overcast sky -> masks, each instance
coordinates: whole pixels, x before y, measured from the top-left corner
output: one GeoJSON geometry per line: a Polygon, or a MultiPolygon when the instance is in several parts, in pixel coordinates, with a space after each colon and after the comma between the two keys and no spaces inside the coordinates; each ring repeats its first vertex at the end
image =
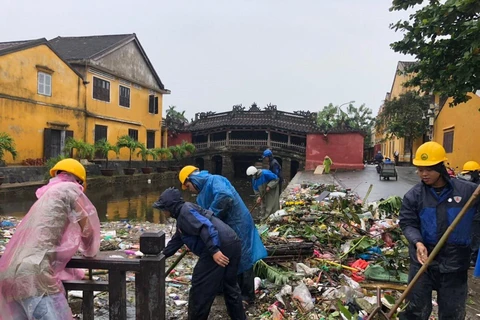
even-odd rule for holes
{"type": "Polygon", "coordinates": [[[248,107],[255,101],[261,108],[269,103],[276,104],[279,110],[289,111],[302,110],[318,111],[331,102],[336,105],[355,100],[357,105],[364,103],[376,113],[385,95],[391,88],[397,61],[413,59],[393,52],[388,45],[402,36],[389,29],[389,24],[407,16],[407,13],[392,13],[388,11],[391,0],[219,0],[145,0],[133,1],[85,0],[81,1],[57,0],[32,1],[28,0],[1,0],[0,19],[0,42],[5,41],[73,36],[132,33],[136,34],[164,84],[172,93],[164,98],[164,111],[170,105],[176,105],[179,111],[185,110],[189,120],[199,111],[229,111],[235,103],[248,107]]]}

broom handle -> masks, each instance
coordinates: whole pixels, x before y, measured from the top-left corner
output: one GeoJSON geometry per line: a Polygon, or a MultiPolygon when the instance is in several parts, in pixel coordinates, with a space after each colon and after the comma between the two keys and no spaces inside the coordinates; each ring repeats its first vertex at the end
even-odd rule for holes
{"type": "Polygon", "coordinates": [[[428,267],[431,262],[432,262],[447,240],[448,238],[467,211],[480,194],[480,184],[474,192],[462,209],[448,228],[430,254],[427,260],[423,265],[409,284],[402,295],[399,299],[391,309],[388,314],[388,318],[389,320],[396,311],[400,305],[410,292],[420,277],[428,267]]]}

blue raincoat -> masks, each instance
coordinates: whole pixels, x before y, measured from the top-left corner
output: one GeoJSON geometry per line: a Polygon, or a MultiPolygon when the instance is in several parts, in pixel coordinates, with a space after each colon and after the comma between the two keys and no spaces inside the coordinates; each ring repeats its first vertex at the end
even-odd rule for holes
{"type": "Polygon", "coordinates": [[[199,192],[196,198],[198,204],[202,207],[211,211],[228,225],[235,231],[242,241],[242,255],[238,271],[238,275],[251,268],[255,262],[267,256],[266,250],[261,240],[249,211],[238,193],[228,180],[224,176],[208,174],[208,171],[202,171],[198,173],[194,173],[189,176],[189,180],[193,183],[199,192]]]}

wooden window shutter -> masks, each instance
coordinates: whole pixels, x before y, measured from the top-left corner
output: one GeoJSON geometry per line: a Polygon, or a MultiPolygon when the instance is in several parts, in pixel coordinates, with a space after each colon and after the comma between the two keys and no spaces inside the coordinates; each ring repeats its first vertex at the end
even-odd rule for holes
{"type": "Polygon", "coordinates": [[[155,109],[155,99],[154,95],[149,95],[149,113],[154,113],[155,109]]]}
{"type": "Polygon", "coordinates": [[[158,97],[155,97],[154,108],[154,114],[158,114],[159,113],[158,106],[158,97]]]}

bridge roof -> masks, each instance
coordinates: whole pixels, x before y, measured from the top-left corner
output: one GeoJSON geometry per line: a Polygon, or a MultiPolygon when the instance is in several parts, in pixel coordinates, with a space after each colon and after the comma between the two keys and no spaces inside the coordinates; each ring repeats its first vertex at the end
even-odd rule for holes
{"type": "Polygon", "coordinates": [[[196,113],[196,120],[187,126],[188,130],[192,132],[197,132],[223,128],[227,128],[231,129],[238,128],[238,129],[255,128],[263,129],[268,128],[273,128],[284,131],[305,134],[319,131],[316,122],[316,113],[305,112],[303,113],[292,113],[274,110],[257,111],[246,111],[242,110],[238,111],[234,111],[219,113],[196,113]]]}

